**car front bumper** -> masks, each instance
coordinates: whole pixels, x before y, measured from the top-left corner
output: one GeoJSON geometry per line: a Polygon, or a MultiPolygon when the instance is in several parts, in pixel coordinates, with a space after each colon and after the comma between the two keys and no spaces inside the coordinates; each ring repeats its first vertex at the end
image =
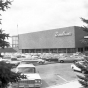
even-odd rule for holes
{"type": "Polygon", "coordinates": [[[12,86],[12,88],[40,88],[41,86],[41,84],[39,83],[35,84],[31,84],[19,85],[12,86]]]}

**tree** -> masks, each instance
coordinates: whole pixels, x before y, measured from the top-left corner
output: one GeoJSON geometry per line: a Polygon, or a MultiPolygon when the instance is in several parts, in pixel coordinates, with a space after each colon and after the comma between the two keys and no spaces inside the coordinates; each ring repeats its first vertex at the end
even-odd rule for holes
{"type": "Polygon", "coordinates": [[[5,47],[9,47],[9,42],[5,41],[5,39],[9,37],[9,34],[3,33],[3,30],[1,28],[0,33],[0,47],[4,49],[5,47]]]}
{"type": "Polygon", "coordinates": [[[20,74],[22,73],[16,73],[10,70],[13,68],[13,65],[2,61],[1,63],[0,61],[0,88],[7,88],[9,83],[14,83],[19,81],[20,80],[22,79],[20,78],[27,78],[23,75],[20,74]]]}
{"type": "MultiPolygon", "coordinates": [[[[9,34],[3,33],[4,30],[0,29],[0,48],[10,47],[9,46],[9,42],[5,41],[5,39],[9,37],[9,34]]],[[[6,11],[6,9],[11,8],[8,6],[12,4],[10,3],[13,1],[7,0],[0,0],[0,11],[6,11]]],[[[0,19],[0,24],[2,24],[1,21],[3,19],[0,19]]],[[[1,13],[0,15],[1,17],[1,13]]]]}
{"type": "Polygon", "coordinates": [[[77,64],[76,65],[80,68],[83,73],[82,74],[84,75],[80,76],[82,75],[78,75],[76,76],[80,79],[78,80],[79,82],[83,87],[84,88],[88,88],[88,58],[85,58],[84,63],[85,61],[85,65],[77,64]]]}
{"type": "MultiPolygon", "coordinates": [[[[88,33],[88,20],[84,18],[81,18],[81,19],[87,26],[82,25],[84,26],[82,28],[84,29],[82,30],[88,33]]],[[[82,39],[82,43],[84,43],[87,47],[88,45],[88,39],[87,38],[83,38],[85,39],[82,39]]]]}
{"type": "MultiPolygon", "coordinates": [[[[79,83],[85,88],[88,88],[88,57],[85,57],[84,60],[85,64],[83,65],[81,65],[77,64],[77,65],[81,70],[82,72],[83,70],[83,76],[77,75],[79,79],[79,83]]],[[[83,30],[88,33],[88,20],[83,18],[81,18],[82,21],[87,24],[87,26],[83,26],[83,30]]],[[[86,42],[87,45],[88,43],[88,39],[84,39],[84,44],[86,42]]]]}
{"type": "MultiPolygon", "coordinates": [[[[20,74],[22,73],[16,73],[11,71],[11,70],[13,67],[13,65],[9,63],[7,64],[6,62],[0,61],[0,88],[7,88],[9,83],[18,82],[21,78],[25,78],[25,76],[23,75],[20,74]]],[[[9,34],[7,34],[3,32],[5,30],[0,29],[0,48],[8,47],[9,46],[9,42],[5,41],[5,39],[9,37],[9,34]]],[[[0,0],[0,10],[2,11],[6,11],[6,9],[10,8],[9,5],[11,5],[11,1],[9,0],[0,0]]],[[[3,24],[1,22],[1,18],[0,20],[0,24],[3,24]]],[[[0,15],[1,17],[1,13],[0,15]]]]}

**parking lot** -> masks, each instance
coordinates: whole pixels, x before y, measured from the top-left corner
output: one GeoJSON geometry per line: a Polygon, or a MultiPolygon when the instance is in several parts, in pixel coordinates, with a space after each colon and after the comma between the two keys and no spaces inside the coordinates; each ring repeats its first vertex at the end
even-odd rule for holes
{"type": "Polygon", "coordinates": [[[54,85],[61,84],[71,81],[78,79],[77,78],[76,74],[73,70],[72,72],[71,65],[73,63],[51,63],[53,64],[41,65],[36,66],[37,70],[39,73],[42,79],[42,84],[43,82],[42,87],[43,88],[44,88],[54,85]]]}
{"type": "MultiPolygon", "coordinates": [[[[49,64],[41,65],[36,65],[36,69],[39,74],[40,74],[42,81],[42,87],[40,88],[46,88],[51,86],[65,84],[63,83],[69,82],[75,80],[77,80],[77,74],[81,74],[77,72],[74,72],[71,68],[71,64],[73,63],[47,63],[49,64]]],[[[13,70],[15,70],[14,68],[13,70]]]]}
{"type": "Polygon", "coordinates": [[[35,62],[32,63],[35,65],[37,71],[41,77],[42,81],[42,87],[40,88],[45,88],[56,85],[59,85],[72,81],[79,79],[77,77],[78,72],[74,72],[71,68],[71,65],[73,62],[72,58],[68,57],[69,58],[71,58],[67,60],[69,61],[63,61],[65,62],[61,63],[58,61],[45,61],[45,63],[44,64],[40,64],[35,62]]]}

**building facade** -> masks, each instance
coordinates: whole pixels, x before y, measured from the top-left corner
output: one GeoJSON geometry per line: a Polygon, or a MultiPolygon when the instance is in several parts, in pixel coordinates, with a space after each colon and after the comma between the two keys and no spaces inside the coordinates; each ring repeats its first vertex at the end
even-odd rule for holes
{"type": "Polygon", "coordinates": [[[82,52],[86,50],[88,50],[88,48],[84,45],[86,44],[83,44],[81,40],[83,39],[85,35],[86,35],[88,34],[84,31],[83,31],[82,27],[74,26],[70,26],[72,27],[68,27],[62,28],[54,29],[43,31],[29,33],[21,34],[19,36],[19,42],[18,40],[19,44],[18,43],[19,47],[19,50],[23,53],[69,53],[82,52]]]}
{"type": "Polygon", "coordinates": [[[16,35],[17,36],[12,36],[12,47],[15,47],[13,48],[18,47],[18,36],[16,35]]]}
{"type": "Polygon", "coordinates": [[[18,47],[19,49],[19,42],[18,44],[19,40],[18,37],[19,39],[18,35],[14,35],[16,36],[12,36],[12,48],[17,51],[19,51],[18,47]]]}

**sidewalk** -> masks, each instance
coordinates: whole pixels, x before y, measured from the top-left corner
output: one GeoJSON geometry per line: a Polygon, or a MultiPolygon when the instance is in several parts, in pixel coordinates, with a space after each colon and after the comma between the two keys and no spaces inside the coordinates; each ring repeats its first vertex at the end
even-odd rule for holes
{"type": "Polygon", "coordinates": [[[79,80],[75,80],[61,85],[59,84],[60,85],[56,85],[49,87],[46,88],[82,88],[81,84],[77,81],[79,80]]]}

